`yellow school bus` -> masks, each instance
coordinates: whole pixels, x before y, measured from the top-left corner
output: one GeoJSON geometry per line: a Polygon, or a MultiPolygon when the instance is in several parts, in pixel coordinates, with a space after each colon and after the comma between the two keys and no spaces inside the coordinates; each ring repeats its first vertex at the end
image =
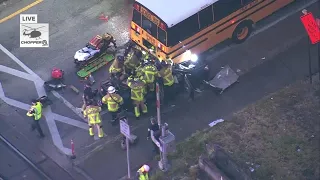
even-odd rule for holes
{"type": "Polygon", "coordinates": [[[198,55],[230,37],[236,43],[243,43],[250,35],[254,24],[276,11],[294,1],[295,0],[136,0],[133,6],[133,11],[130,34],[131,39],[141,48],[159,59],[171,59],[176,63],[182,62],[198,55]]]}

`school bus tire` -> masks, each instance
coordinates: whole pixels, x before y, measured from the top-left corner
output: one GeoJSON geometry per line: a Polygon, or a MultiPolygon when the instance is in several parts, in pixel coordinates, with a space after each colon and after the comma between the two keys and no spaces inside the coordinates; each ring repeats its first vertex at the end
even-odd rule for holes
{"type": "Polygon", "coordinates": [[[253,23],[251,21],[247,20],[245,21],[244,21],[239,24],[238,25],[235,29],[232,35],[232,39],[234,42],[234,43],[238,44],[242,43],[249,37],[252,32],[253,28],[253,23]]]}

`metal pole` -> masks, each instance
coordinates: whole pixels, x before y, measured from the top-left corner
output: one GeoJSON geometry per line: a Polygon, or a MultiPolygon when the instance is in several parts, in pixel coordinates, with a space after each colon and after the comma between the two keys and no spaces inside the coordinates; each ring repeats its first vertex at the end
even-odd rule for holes
{"type": "MultiPolygon", "coordinates": [[[[320,42],[318,42],[318,69],[319,73],[318,71],[319,75],[319,81],[320,79],[320,42]]],[[[318,10],[320,10],[320,1],[318,1],[318,10]]],[[[320,24],[318,24],[319,28],[320,30],[320,24]]],[[[320,17],[319,18],[320,20],[320,17]]]]}
{"type": "MultiPolygon", "coordinates": [[[[161,128],[161,118],[160,103],[160,89],[159,84],[160,83],[156,82],[156,98],[157,114],[157,121],[159,128],[160,130],[161,128]]],[[[160,145],[162,150],[162,152],[160,149],[160,159],[161,157],[160,161],[163,162],[163,155],[164,157],[163,149],[163,145],[162,147],[160,143],[160,145]]]]}
{"type": "Polygon", "coordinates": [[[307,39],[308,47],[308,58],[309,72],[309,79],[311,85],[312,83],[312,73],[311,58],[311,46],[309,40],[310,39],[307,39]]]}
{"type": "MultiPolygon", "coordinates": [[[[127,157],[127,162],[128,174],[128,178],[131,179],[130,161],[129,150],[130,144],[129,143],[129,139],[130,138],[126,137],[126,143],[127,157]]],[[[127,118],[126,120],[125,118],[125,122],[128,124],[127,118]]]]}
{"type": "MultiPolygon", "coordinates": [[[[166,148],[162,148],[162,160],[163,170],[166,171],[167,171],[168,168],[167,165],[168,160],[167,162],[166,148]]],[[[164,137],[166,136],[166,126],[164,125],[162,125],[161,130],[161,136],[164,137]]]]}
{"type": "Polygon", "coordinates": [[[159,84],[160,83],[156,82],[156,99],[157,103],[156,101],[157,109],[157,119],[159,128],[161,128],[161,116],[160,111],[161,113],[160,108],[160,94],[159,89],[160,91],[159,84]]]}
{"type": "MultiPolygon", "coordinates": [[[[320,81],[320,42],[318,42],[318,67],[319,79],[320,81]]],[[[319,0],[319,2],[320,2],[320,1],[319,0]]]]}

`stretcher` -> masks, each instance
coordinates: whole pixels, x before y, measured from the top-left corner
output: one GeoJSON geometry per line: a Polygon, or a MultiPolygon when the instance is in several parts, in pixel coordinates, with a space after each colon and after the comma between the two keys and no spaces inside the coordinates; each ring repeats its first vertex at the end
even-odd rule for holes
{"type": "Polygon", "coordinates": [[[81,70],[77,71],[77,75],[81,78],[83,78],[87,77],[92,73],[96,71],[102,67],[115,59],[114,55],[110,54],[103,54],[95,60],[93,60],[85,66],[80,69],[81,70]]]}

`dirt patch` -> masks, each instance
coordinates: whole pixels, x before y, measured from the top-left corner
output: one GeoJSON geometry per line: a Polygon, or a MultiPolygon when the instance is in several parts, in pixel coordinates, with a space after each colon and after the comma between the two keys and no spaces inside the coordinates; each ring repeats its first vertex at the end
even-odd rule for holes
{"type": "Polygon", "coordinates": [[[249,168],[253,179],[265,180],[276,179],[305,180],[303,179],[320,179],[320,97],[320,88],[318,82],[311,85],[306,81],[300,81],[266,97],[225,119],[226,121],[205,131],[196,133],[185,141],[179,144],[177,148],[177,152],[171,158],[173,162],[172,170],[165,175],[159,172],[151,179],[172,179],[173,177],[188,176],[188,166],[196,164],[198,158],[205,150],[204,145],[209,142],[213,142],[218,144],[225,149],[241,168],[249,172],[249,168]]]}

